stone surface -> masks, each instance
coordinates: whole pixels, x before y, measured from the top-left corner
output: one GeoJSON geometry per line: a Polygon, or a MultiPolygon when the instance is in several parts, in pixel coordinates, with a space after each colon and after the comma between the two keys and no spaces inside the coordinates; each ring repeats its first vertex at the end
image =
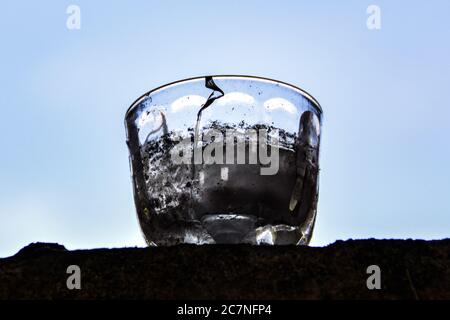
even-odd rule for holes
{"type": "Polygon", "coordinates": [[[107,249],[68,251],[61,245],[36,243],[25,247],[14,256],[0,260],[0,299],[96,299],[101,298],[154,299],[374,299],[450,299],[450,239],[437,241],[401,240],[370,240],[340,241],[326,247],[257,247],[240,245],[228,246],[192,246],[184,245],[171,247],[107,249]],[[381,268],[381,290],[368,290],[366,284],[367,277],[366,268],[374,263],[381,268]],[[81,290],[67,290],[67,266],[76,264],[81,268],[81,290]]]}

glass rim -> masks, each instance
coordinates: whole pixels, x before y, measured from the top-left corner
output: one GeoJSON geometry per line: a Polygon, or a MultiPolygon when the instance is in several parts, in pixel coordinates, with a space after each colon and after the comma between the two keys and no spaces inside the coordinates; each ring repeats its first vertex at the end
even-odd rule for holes
{"type": "Polygon", "coordinates": [[[257,76],[243,75],[206,75],[202,76],[199,76],[187,78],[175,81],[162,85],[151,90],[143,94],[135,100],[127,110],[125,114],[125,119],[127,119],[129,115],[138,104],[143,100],[158,91],[166,89],[172,86],[181,84],[186,82],[203,79],[210,77],[214,79],[217,78],[233,78],[240,79],[238,78],[249,79],[271,82],[275,84],[281,84],[288,87],[293,90],[299,92],[303,96],[312,102],[320,116],[323,114],[323,110],[321,106],[317,100],[310,94],[305,90],[299,87],[286,82],[270,78],[257,76]]]}

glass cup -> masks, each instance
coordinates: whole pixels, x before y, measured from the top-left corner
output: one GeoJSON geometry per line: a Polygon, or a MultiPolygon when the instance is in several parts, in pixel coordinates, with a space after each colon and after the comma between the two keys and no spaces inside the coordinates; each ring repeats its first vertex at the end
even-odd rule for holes
{"type": "Polygon", "coordinates": [[[155,89],[138,98],[127,111],[125,119],[134,193],[134,199],[141,228],[148,245],[164,246],[183,243],[198,244],[230,244],[307,245],[311,238],[317,211],[318,192],[319,152],[322,111],[318,102],[306,92],[292,85],[278,81],[259,77],[222,75],[193,78],[175,82],[155,89]]]}

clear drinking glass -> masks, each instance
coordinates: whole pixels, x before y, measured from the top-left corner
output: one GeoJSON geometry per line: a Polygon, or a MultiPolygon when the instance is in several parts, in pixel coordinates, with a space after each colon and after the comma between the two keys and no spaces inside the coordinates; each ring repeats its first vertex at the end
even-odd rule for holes
{"type": "Polygon", "coordinates": [[[290,244],[308,244],[311,238],[316,215],[318,196],[319,151],[322,111],[318,102],[306,92],[292,85],[271,79],[245,76],[209,76],[182,80],[152,90],[135,101],[126,113],[125,121],[130,158],[135,203],[141,228],[148,245],[239,243],[281,245],[290,244]]]}

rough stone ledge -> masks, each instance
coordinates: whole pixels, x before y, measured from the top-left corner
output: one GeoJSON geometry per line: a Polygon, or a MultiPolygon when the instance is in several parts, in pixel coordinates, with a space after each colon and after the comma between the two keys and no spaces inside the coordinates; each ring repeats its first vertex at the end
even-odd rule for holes
{"type": "Polygon", "coordinates": [[[37,243],[25,247],[14,256],[0,260],[0,299],[229,299],[450,299],[450,239],[433,241],[411,240],[368,240],[338,241],[326,247],[285,247],[233,245],[199,246],[184,245],[171,247],[106,249],[67,251],[62,245],[37,243]],[[365,271],[369,265],[378,265],[381,270],[381,290],[367,290],[366,281],[369,276],[365,271]],[[69,276],[66,272],[69,265],[78,265],[81,269],[81,290],[67,290],[66,281],[69,276]]]}

